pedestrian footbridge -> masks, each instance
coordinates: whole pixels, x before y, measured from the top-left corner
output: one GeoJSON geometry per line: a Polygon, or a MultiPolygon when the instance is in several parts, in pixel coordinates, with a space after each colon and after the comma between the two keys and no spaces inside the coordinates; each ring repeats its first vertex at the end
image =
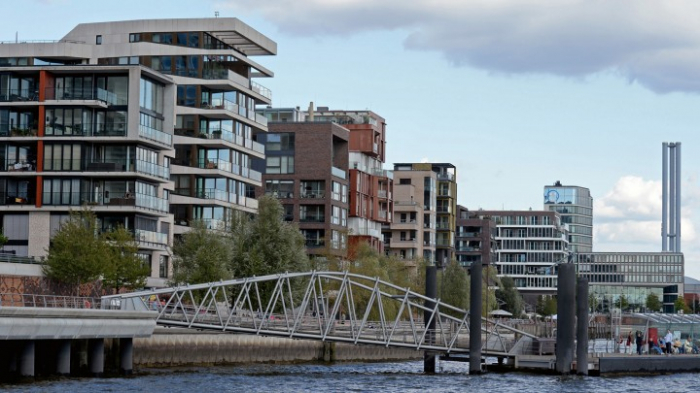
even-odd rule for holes
{"type": "MultiPolygon", "coordinates": [[[[469,353],[469,312],[376,278],[345,272],[313,272],[289,273],[159,289],[103,297],[101,303],[103,308],[131,311],[155,311],[157,325],[247,334],[408,348],[456,355],[469,353]]],[[[508,345],[499,332],[509,328],[483,318],[481,334],[486,336],[484,351],[493,356],[508,356],[508,345]]]]}

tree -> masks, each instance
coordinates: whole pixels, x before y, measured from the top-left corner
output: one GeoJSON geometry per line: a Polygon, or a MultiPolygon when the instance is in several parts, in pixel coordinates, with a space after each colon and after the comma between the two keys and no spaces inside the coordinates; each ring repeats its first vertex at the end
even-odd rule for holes
{"type": "MultiPolygon", "coordinates": [[[[441,275],[438,295],[441,301],[458,308],[469,310],[470,285],[469,276],[465,268],[460,265],[456,260],[451,260],[443,270],[441,275]]],[[[451,310],[446,310],[448,314],[458,316],[451,310]]]]}
{"type": "Polygon", "coordinates": [[[523,300],[521,295],[514,284],[514,280],[510,277],[501,277],[501,285],[495,294],[496,298],[504,302],[502,308],[507,311],[513,314],[513,316],[517,318],[522,314],[523,304],[523,300]]]}
{"type": "Polygon", "coordinates": [[[557,302],[555,296],[547,296],[539,295],[537,301],[537,310],[536,312],[544,316],[549,316],[553,315],[557,313],[557,302]]]}
{"type": "Polygon", "coordinates": [[[676,299],[674,303],[674,309],[676,313],[680,312],[681,310],[684,314],[690,312],[690,309],[682,296],[676,299]]]}
{"type": "Polygon", "coordinates": [[[267,196],[262,196],[258,201],[258,216],[251,217],[244,213],[236,212],[231,222],[230,235],[233,252],[230,268],[235,277],[249,277],[280,273],[287,271],[295,272],[308,271],[309,262],[305,247],[305,239],[296,226],[284,221],[284,209],[277,199],[267,196]]]}
{"type": "Polygon", "coordinates": [[[651,293],[647,295],[646,302],[646,307],[649,311],[654,312],[659,312],[661,309],[661,303],[657,295],[651,293]]]}
{"type": "Polygon", "coordinates": [[[104,238],[108,243],[108,257],[104,266],[103,283],[108,287],[113,289],[117,294],[122,289],[134,290],[145,286],[147,277],[150,275],[150,266],[144,264],[137,254],[138,250],[138,245],[134,239],[133,234],[121,225],[114,230],[104,234],[104,238]]]}
{"type": "Polygon", "coordinates": [[[629,307],[629,302],[625,295],[620,295],[620,296],[614,303],[615,307],[616,307],[623,311],[627,310],[629,307]]]}
{"type": "Polygon", "coordinates": [[[0,230],[0,250],[4,248],[4,246],[9,240],[4,234],[4,232],[1,228],[0,230]]]}
{"type": "Polygon", "coordinates": [[[105,263],[109,257],[109,252],[107,244],[98,234],[96,226],[96,215],[90,210],[85,208],[79,211],[71,212],[69,219],[63,223],[53,237],[46,261],[42,268],[46,277],[71,285],[75,290],[75,295],[79,295],[81,284],[97,280],[104,273],[105,263]]]}
{"type": "Polygon", "coordinates": [[[190,223],[190,231],[186,232],[173,246],[173,274],[172,278],[173,284],[212,282],[232,278],[230,263],[232,252],[230,243],[224,232],[215,232],[207,228],[204,222],[197,220],[190,223]]]}

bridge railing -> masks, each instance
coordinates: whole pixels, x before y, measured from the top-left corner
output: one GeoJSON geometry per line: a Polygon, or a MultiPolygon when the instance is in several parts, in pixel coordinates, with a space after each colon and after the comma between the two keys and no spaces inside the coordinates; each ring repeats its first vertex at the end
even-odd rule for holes
{"type": "Polygon", "coordinates": [[[11,293],[0,293],[0,307],[24,307],[57,308],[84,309],[97,309],[101,308],[101,299],[89,297],[80,297],[49,295],[27,294],[11,293]]]}

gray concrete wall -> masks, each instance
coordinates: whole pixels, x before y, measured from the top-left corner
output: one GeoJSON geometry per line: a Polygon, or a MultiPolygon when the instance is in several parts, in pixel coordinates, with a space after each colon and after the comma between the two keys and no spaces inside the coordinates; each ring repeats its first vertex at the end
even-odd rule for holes
{"type": "Polygon", "coordinates": [[[168,366],[278,362],[286,363],[318,361],[324,359],[324,351],[327,356],[332,352],[331,358],[337,361],[364,361],[405,360],[422,358],[422,352],[408,349],[393,349],[376,346],[357,346],[349,344],[332,344],[332,350],[327,347],[331,344],[316,341],[210,332],[184,331],[180,329],[167,329],[157,328],[152,338],[134,338],[134,366],[168,366]]]}

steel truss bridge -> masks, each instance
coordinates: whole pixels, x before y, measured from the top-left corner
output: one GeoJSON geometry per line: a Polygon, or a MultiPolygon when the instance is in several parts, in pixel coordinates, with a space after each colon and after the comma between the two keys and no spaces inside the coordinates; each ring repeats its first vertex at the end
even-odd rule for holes
{"type": "MultiPolygon", "coordinates": [[[[469,312],[379,279],[346,272],[313,272],[289,273],[159,289],[102,297],[102,308],[129,310],[157,311],[157,325],[259,335],[405,348],[457,355],[469,353],[469,312]],[[425,329],[432,323],[435,329],[425,329]]],[[[512,329],[482,317],[482,333],[483,350],[490,356],[509,356],[507,348],[511,345],[498,333],[504,329],[512,329]]]]}

